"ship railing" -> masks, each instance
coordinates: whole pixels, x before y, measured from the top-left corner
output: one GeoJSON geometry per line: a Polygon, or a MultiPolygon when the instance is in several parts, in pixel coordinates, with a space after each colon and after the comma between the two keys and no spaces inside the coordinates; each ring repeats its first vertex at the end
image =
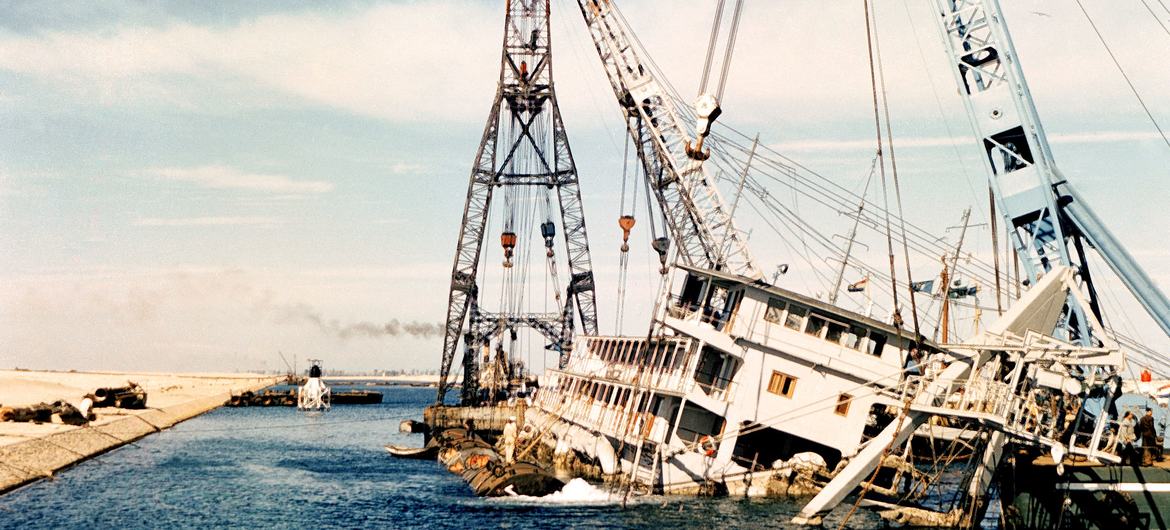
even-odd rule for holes
{"type": "Polygon", "coordinates": [[[646,348],[647,340],[627,337],[585,337],[577,349],[582,352],[576,356],[565,371],[582,376],[607,380],[628,385],[680,393],[686,390],[688,363],[685,353],[692,339],[685,337],[656,338],[650,341],[655,347],[652,366],[644,366],[632,363],[633,355],[629,349],[642,350],[646,348]],[[601,352],[612,352],[616,348],[623,348],[620,360],[605,358],[601,352]],[[665,355],[668,350],[672,356],[684,356],[680,358],[663,359],[659,357],[665,355]]]}
{"type": "MultiPolygon", "coordinates": [[[[1061,428],[1073,420],[1073,416],[1062,410],[1054,410],[1052,406],[1056,397],[1050,391],[1035,388],[1018,392],[1009,383],[979,378],[951,383],[942,401],[928,402],[925,398],[928,394],[922,391],[934,382],[921,376],[910,376],[902,386],[901,399],[910,399],[914,409],[942,415],[971,418],[994,426],[1006,434],[1046,446],[1064,446],[1061,440],[1065,431],[1061,428]]],[[[1068,453],[1115,462],[1120,461],[1120,449],[1116,440],[1116,429],[1107,433],[1073,432],[1067,447],[1068,453]]],[[[1085,426],[1096,430],[1096,423],[1085,426]]]]}

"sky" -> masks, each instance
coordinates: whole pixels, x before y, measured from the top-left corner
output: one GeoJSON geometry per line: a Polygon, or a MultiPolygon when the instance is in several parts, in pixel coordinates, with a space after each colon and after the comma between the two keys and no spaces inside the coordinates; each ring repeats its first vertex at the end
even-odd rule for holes
{"type": "MultiPolygon", "coordinates": [[[[61,369],[246,371],[284,369],[282,358],[320,357],[337,370],[437,368],[450,269],[471,167],[498,78],[503,2],[478,0],[356,1],[340,2],[0,2],[0,297],[0,366],[61,369]]],[[[1003,7],[1060,168],[1164,290],[1170,285],[1170,248],[1167,244],[1170,148],[1164,144],[1075,3],[1062,0],[1013,0],[1003,7]]],[[[851,189],[858,189],[873,156],[873,125],[861,1],[747,1],[720,121],[760,135],[760,141],[851,189]]],[[[973,206],[972,222],[987,222],[984,175],[925,0],[878,3],[877,20],[908,219],[949,238],[963,208],[973,206]]],[[[603,333],[615,331],[623,135],[621,118],[574,1],[552,0],[554,71],[559,101],[579,170],[592,243],[603,333]]],[[[1085,0],[1085,6],[1157,122],[1170,131],[1170,31],[1170,13],[1154,2],[1085,0]]],[[[696,94],[713,7],[705,0],[623,0],[620,4],[639,38],[681,94],[696,94]]],[[[643,329],[656,276],[643,229],[636,233],[623,329],[643,329]]],[[[767,239],[760,221],[746,212],[740,225],[753,234],[750,246],[765,269],[795,261],[789,248],[767,239]]],[[[1166,352],[1167,343],[1114,281],[1127,328],[1166,352]]],[[[823,289],[794,272],[787,286],[816,295],[823,289]]],[[[986,228],[971,252],[987,253],[986,228]]],[[[877,238],[868,257],[881,256],[877,238]]]]}

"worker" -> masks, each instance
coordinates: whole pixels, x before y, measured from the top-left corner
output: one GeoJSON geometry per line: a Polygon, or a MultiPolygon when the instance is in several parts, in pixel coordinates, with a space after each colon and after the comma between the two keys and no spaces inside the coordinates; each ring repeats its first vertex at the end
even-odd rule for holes
{"type": "Polygon", "coordinates": [[[1141,465],[1150,467],[1153,463],[1157,441],[1156,429],[1153,416],[1152,409],[1146,407],[1145,414],[1140,420],[1138,424],[1137,434],[1141,440],[1142,448],[1141,465]]]}
{"type": "Polygon", "coordinates": [[[501,440],[503,445],[505,464],[513,464],[518,432],[517,433],[516,416],[510,416],[505,426],[504,426],[501,440]]]}
{"type": "Polygon", "coordinates": [[[1128,460],[1132,452],[1134,442],[1136,438],[1135,433],[1134,416],[1131,411],[1126,411],[1122,418],[1118,421],[1116,430],[1112,432],[1108,442],[1106,445],[1105,452],[1114,453],[1121,457],[1123,465],[1128,460]]]}

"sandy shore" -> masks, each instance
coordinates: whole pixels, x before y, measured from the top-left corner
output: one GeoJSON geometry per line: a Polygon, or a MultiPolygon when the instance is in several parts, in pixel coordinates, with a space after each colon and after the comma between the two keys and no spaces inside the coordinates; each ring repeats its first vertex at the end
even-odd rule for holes
{"type": "Polygon", "coordinates": [[[50,423],[45,424],[0,422],[0,493],[49,475],[58,470],[221,406],[231,393],[263,388],[275,384],[281,377],[246,374],[191,373],[185,374],[90,372],[61,372],[0,370],[0,405],[19,406],[62,400],[78,405],[85,395],[100,387],[124,386],[129,380],[141,385],[148,394],[146,410],[127,410],[112,408],[96,408],[97,418],[88,425],[79,427],[50,423]]]}

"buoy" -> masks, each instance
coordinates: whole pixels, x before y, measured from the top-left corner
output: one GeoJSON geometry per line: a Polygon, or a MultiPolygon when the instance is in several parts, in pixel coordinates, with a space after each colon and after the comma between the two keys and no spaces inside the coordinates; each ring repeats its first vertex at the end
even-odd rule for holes
{"type": "Polygon", "coordinates": [[[1140,375],[1140,382],[1152,382],[1152,374],[1148,370],[1144,369],[1143,370],[1140,375]]]}
{"type": "Polygon", "coordinates": [[[710,457],[714,457],[716,453],[716,446],[713,438],[709,435],[705,435],[700,438],[699,442],[705,456],[710,457]]]}
{"type": "Polygon", "coordinates": [[[501,234],[501,244],[504,250],[505,260],[503,264],[504,268],[509,268],[512,266],[511,259],[513,255],[513,251],[516,245],[517,237],[515,233],[510,231],[506,231],[501,234]]]}
{"type": "Polygon", "coordinates": [[[623,232],[623,243],[621,247],[621,252],[628,252],[629,248],[628,241],[631,231],[635,224],[635,218],[631,215],[622,215],[618,221],[619,226],[623,232]]]}

